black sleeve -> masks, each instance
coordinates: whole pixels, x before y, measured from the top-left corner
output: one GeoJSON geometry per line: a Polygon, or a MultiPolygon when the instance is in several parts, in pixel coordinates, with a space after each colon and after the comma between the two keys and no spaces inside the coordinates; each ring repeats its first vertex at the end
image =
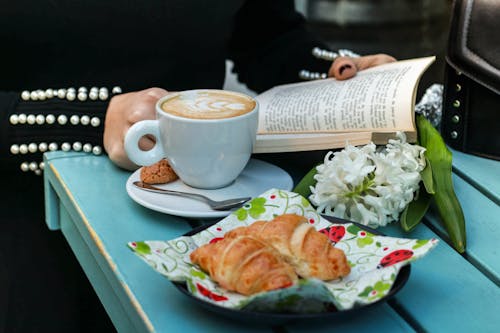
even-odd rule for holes
{"type": "Polygon", "coordinates": [[[238,74],[238,79],[254,91],[261,92],[279,84],[290,83],[300,81],[299,72],[305,70],[312,72],[327,73],[331,63],[313,56],[311,51],[315,46],[324,49],[328,49],[325,43],[314,36],[307,28],[305,24],[305,18],[295,10],[294,1],[282,0],[250,0],[240,9],[235,18],[233,33],[229,46],[229,57],[234,63],[234,71],[238,74]]]}
{"type": "Polygon", "coordinates": [[[92,87],[94,88],[69,88],[14,92],[0,92],[0,161],[2,168],[10,169],[15,168],[21,171],[41,174],[43,169],[43,153],[51,150],[82,151],[98,155],[104,153],[103,142],[104,121],[109,100],[113,94],[121,92],[120,88],[92,87]]]}

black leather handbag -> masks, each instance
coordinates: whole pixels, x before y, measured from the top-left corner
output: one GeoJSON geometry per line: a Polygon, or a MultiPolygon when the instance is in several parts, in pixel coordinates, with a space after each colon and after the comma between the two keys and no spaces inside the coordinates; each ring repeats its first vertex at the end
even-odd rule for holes
{"type": "Polygon", "coordinates": [[[441,125],[441,133],[446,143],[451,147],[460,151],[494,159],[500,160],[500,0],[455,0],[451,17],[444,77],[443,113],[441,125]]]}

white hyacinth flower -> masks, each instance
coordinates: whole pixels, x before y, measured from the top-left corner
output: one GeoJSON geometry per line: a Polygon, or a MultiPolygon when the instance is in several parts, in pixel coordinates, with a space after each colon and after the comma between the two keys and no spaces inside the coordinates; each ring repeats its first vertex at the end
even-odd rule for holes
{"type": "Polygon", "coordinates": [[[397,220],[400,214],[410,202],[414,199],[421,180],[420,172],[425,168],[425,148],[420,146],[407,143],[405,133],[397,132],[397,139],[392,140],[380,151],[373,143],[360,147],[348,145],[341,151],[327,153],[322,164],[317,167],[316,184],[311,190],[310,201],[317,207],[317,211],[324,214],[354,221],[375,228],[397,220]]]}

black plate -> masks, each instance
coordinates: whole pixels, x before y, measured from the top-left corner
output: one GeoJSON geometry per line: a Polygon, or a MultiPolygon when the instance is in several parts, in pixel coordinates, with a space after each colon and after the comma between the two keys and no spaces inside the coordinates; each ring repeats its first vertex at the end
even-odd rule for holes
{"type": "MultiPolygon", "coordinates": [[[[313,313],[292,313],[270,312],[263,312],[240,309],[234,309],[221,306],[203,300],[191,294],[184,282],[172,282],[176,288],[196,303],[211,311],[237,320],[241,320],[249,322],[276,325],[281,325],[293,321],[317,319],[326,318],[339,315],[346,315],[388,300],[396,294],[408,281],[411,270],[411,265],[407,264],[401,268],[391,289],[386,296],[370,304],[340,311],[335,308],[333,304],[329,307],[328,311],[313,313]]],[[[341,219],[328,216],[322,216],[332,223],[338,223],[342,224],[351,223],[373,234],[383,236],[384,234],[373,229],[357,223],[341,219]]],[[[192,229],[183,236],[191,236],[200,232],[218,222],[216,222],[192,229]]]]}

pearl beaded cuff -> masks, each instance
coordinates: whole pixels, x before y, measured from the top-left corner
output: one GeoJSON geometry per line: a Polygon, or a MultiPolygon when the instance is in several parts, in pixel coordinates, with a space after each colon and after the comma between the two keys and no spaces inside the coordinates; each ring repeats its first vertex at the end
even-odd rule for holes
{"type": "Polygon", "coordinates": [[[110,89],[105,87],[48,89],[44,90],[22,91],[20,95],[20,101],[15,111],[8,118],[11,126],[9,130],[10,146],[10,155],[21,160],[20,169],[24,172],[32,172],[41,176],[44,166],[42,160],[44,152],[60,150],[65,151],[81,151],[98,155],[103,154],[102,141],[104,119],[110,97],[123,92],[120,87],[116,86],[110,89]]]}
{"type": "Polygon", "coordinates": [[[335,52],[318,48],[319,47],[316,47],[311,50],[313,56],[317,58],[329,61],[334,61],[336,58],[341,57],[359,57],[359,54],[347,49],[339,49],[338,52],[335,52]]]}
{"type": "MultiPolygon", "coordinates": [[[[26,90],[21,93],[21,99],[24,101],[43,101],[47,99],[58,98],[63,100],[72,101],[76,100],[84,102],[88,99],[95,101],[97,100],[106,101],[109,96],[108,88],[104,87],[99,88],[95,87],[90,88],[90,92],[86,87],[81,87],[77,90],[72,87],[68,88],[52,89],[30,91],[26,90]]],[[[112,88],[112,94],[120,94],[122,91],[120,87],[116,86],[112,88]]]]}

